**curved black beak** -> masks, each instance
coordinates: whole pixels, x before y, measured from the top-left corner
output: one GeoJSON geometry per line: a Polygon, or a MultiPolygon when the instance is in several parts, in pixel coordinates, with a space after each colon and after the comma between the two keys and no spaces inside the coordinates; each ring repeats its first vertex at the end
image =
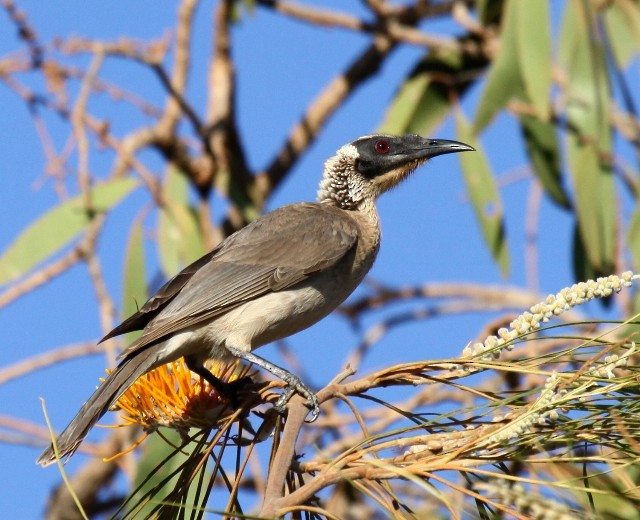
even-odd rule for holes
{"type": "Polygon", "coordinates": [[[452,140],[436,139],[420,138],[422,142],[416,143],[416,147],[411,150],[411,155],[415,155],[415,158],[430,158],[446,154],[468,151],[475,151],[475,148],[464,143],[452,140]]]}

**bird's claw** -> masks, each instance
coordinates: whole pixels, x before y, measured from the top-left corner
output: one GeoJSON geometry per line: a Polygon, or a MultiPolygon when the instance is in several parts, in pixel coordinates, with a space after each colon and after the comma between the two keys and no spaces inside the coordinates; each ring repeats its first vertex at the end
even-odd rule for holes
{"type": "Polygon", "coordinates": [[[305,418],[305,422],[312,423],[318,418],[320,411],[319,405],[317,397],[314,393],[310,393],[308,397],[307,396],[308,401],[308,405],[311,409],[311,414],[310,418],[306,419],[305,418]]]}
{"type": "Polygon", "coordinates": [[[288,382],[283,392],[274,405],[274,409],[281,415],[285,415],[287,410],[287,404],[296,391],[307,399],[307,405],[311,410],[311,414],[310,418],[304,421],[310,423],[315,421],[319,415],[320,411],[319,404],[317,397],[305,384],[298,380],[299,381],[288,382]]]}
{"type": "Polygon", "coordinates": [[[274,408],[278,414],[282,415],[286,415],[287,408],[287,404],[290,399],[295,391],[295,389],[291,386],[286,386],[282,393],[274,405],[274,408]]]}

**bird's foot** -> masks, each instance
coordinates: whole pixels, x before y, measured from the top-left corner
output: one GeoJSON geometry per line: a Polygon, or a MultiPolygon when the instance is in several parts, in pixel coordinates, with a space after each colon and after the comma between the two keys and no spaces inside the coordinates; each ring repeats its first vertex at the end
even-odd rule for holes
{"type": "Polygon", "coordinates": [[[318,400],[314,392],[297,377],[290,373],[291,377],[284,381],[288,383],[283,392],[274,405],[274,409],[281,415],[285,415],[287,410],[287,404],[291,398],[296,392],[307,399],[307,405],[311,410],[311,417],[305,421],[310,423],[316,420],[320,412],[318,400]]]}
{"type": "Polygon", "coordinates": [[[303,396],[307,399],[309,408],[311,408],[311,416],[308,422],[312,422],[316,420],[320,412],[318,400],[316,396],[302,381],[299,377],[276,365],[260,357],[249,351],[237,348],[231,345],[226,345],[227,350],[233,355],[262,368],[268,371],[285,382],[287,386],[280,397],[275,404],[275,410],[281,414],[286,414],[286,406],[292,395],[296,392],[303,396]]]}
{"type": "Polygon", "coordinates": [[[219,382],[221,383],[216,389],[227,399],[235,411],[240,406],[239,395],[246,386],[253,383],[252,377],[245,377],[229,382],[219,382]]]}
{"type": "Polygon", "coordinates": [[[226,382],[213,375],[202,363],[199,359],[192,356],[185,356],[185,361],[188,368],[193,372],[201,377],[210,384],[213,388],[230,402],[234,410],[239,407],[239,402],[238,395],[245,386],[252,383],[251,377],[244,377],[234,381],[226,382]]]}

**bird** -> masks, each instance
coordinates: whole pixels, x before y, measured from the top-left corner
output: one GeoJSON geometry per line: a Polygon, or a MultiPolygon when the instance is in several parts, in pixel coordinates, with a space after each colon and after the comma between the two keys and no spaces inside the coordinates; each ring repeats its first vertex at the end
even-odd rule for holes
{"type": "MultiPolygon", "coordinates": [[[[107,334],[100,342],[136,330],[142,330],[141,336],[121,352],[119,363],[84,404],[56,441],[58,456],[68,460],[93,426],[137,379],[154,368],[184,357],[187,367],[222,392],[233,393],[233,389],[215,377],[203,364],[209,359],[226,360],[238,358],[262,368],[285,382],[286,386],[274,406],[281,413],[285,413],[288,400],[295,392],[306,398],[311,422],[320,414],[316,394],[296,375],[255,354],[256,348],[294,334],[318,322],[339,306],[358,286],[372,266],[379,250],[381,234],[376,202],[380,195],[403,181],[423,163],[436,156],[474,150],[471,146],[457,141],[427,138],[412,134],[400,136],[377,134],[363,136],[343,146],[325,163],[316,201],[290,204],[265,214],[225,239],[210,252],[194,262],[165,283],[138,311],[107,334]]],[[[37,463],[45,466],[57,459],[52,444],[38,458],[37,463]]]]}

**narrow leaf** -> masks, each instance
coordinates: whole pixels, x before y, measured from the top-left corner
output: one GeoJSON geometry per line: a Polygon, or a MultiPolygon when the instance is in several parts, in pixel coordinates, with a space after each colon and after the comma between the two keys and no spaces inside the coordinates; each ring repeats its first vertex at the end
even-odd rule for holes
{"type": "MultiPolygon", "coordinates": [[[[127,318],[136,312],[144,303],[147,300],[148,292],[147,288],[142,219],[139,217],[135,219],[130,231],[125,257],[123,285],[122,318],[127,318]]],[[[136,332],[126,336],[127,342],[132,340],[134,335],[136,336],[140,333],[136,332]]]]}
{"type": "MultiPolygon", "coordinates": [[[[417,73],[408,78],[399,90],[386,113],[384,120],[379,128],[380,133],[386,133],[400,135],[407,133],[412,125],[416,118],[423,114],[432,117],[434,114],[442,111],[441,103],[437,96],[432,100],[434,112],[426,111],[420,108],[426,98],[433,98],[435,96],[427,94],[430,83],[429,75],[425,73],[417,73]]],[[[428,123],[424,126],[430,126],[428,123]]]]}
{"type": "Polygon", "coordinates": [[[561,162],[557,133],[554,123],[543,121],[536,117],[522,114],[519,119],[523,136],[528,154],[534,171],[547,193],[555,203],[567,210],[570,206],[570,202],[562,183],[561,162]]]}
{"type": "MultiPolygon", "coordinates": [[[[441,52],[430,52],[418,62],[395,96],[388,109],[379,132],[394,134],[415,133],[429,136],[449,113],[452,99],[458,99],[464,95],[472,83],[470,78],[460,80],[460,72],[472,68],[481,68],[486,65],[486,61],[463,55],[455,51],[441,52]]],[[[460,40],[463,45],[465,39],[460,40]]]]}
{"type": "Polygon", "coordinates": [[[635,272],[640,269],[640,205],[636,205],[636,208],[630,221],[629,226],[627,231],[626,242],[628,244],[632,257],[635,272]]]}
{"type": "Polygon", "coordinates": [[[610,127],[610,94],[604,54],[599,42],[592,33],[590,15],[586,8],[574,10],[579,18],[576,23],[576,39],[579,44],[575,46],[574,56],[569,68],[568,103],[567,107],[569,134],[567,139],[568,159],[573,183],[580,236],[589,262],[593,271],[599,274],[609,274],[614,271],[616,226],[616,195],[611,163],[612,139],[610,127]]]}
{"type": "Polygon", "coordinates": [[[158,502],[165,500],[167,496],[174,488],[178,479],[178,475],[174,476],[167,482],[163,484],[163,481],[184,464],[188,456],[184,451],[177,451],[174,446],[179,446],[183,443],[177,432],[166,428],[162,433],[173,445],[172,446],[160,436],[156,434],[149,437],[142,446],[142,455],[136,467],[136,474],[133,482],[136,493],[131,499],[131,509],[136,511],[136,517],[143,518],[148,518],[156,508],[158,502]],[[151,493],[151,498],[142,498],[151,493]],[[141,507],[148,499],[150,502],[141,507]]]}
{"type": "MultiPolygon", "coordinates": [[[[5,251],[0,258],[0,285],[9,282],[25,274],[34,267],[65,247],[85,229],[91,221],[91,217],[83,205],[85,199],[84,195],[79,195],[60,204],[40,217],[27,228],[5,251]]],[[[138,186],[136,179],[122,178],[107,181],[96,185],[91,191],[91,198],[93,205],[93,210],[97,212],[107,212],[115,206],[138,186]]]]}
{"type": "Polygon", "coordinates": [[[579,0],[569,0],[566,5],[560,33],[558,51],[558,59],[560,64],[566,69],[571,65],[575,51],[579,44],[578,34],[585,28],[580,29],[580,25],[584,25],[584,19],[578,16],[576,5],[579,0]]]}
{"type": "Polygon", "coordinates": [[[511,8],[515,10],[517,60],[525,91],[538,116],[543,119],[547,120],[550,110],[550,93],[552,84],[551,41],[549,5],[547,0],[510,1],[511,8]]]}
{"type": "Polygon", "coordinates": [[[486,157],[478,144],[470,126],[459,110],[456,115],[458,139],[476,148],[475,152],[458,154],[461,164],[467,188],[486,243],[503,276],[507,277],[510,267],[509,254],[506,237],[503,207],[498,188],[486,157]]]}
{"type": "MultiPolygon", "coordinates": [[[[638,46],[638,42],[634,40],[634,36],[632,26],[633,21],[627,14],[633,10],[624,7],[620,4],[614,3],[606,9],[604,16],[604,21],[606,28],[606,35],[609,39],[616,59],[616,63],[621,67],[626,67],[629,63],[634,55],[638,46]]],[[[635,21],[640,24],[640,19],[635,21]]]]}
{"type": "Polygon", "coordinates": [[[183,175],[171,169],[167,173],[167,179],[164,187],[165,197],[165,205],[161,208],[158,225],[158,244],[161,267],[166,277],[170,277],[174,275],[184,267],[204,254],[204,249],[201,232],[196,216],[189,203],[188,196],[188,184],[183,175]]]}
{"type": "Polygon", "coordinates": [[[609,166],[603,163],[593,146],[580,143],[577,137],[569,137],[568,153],[571,170],[574,180],[574,187],[579,227],[588,259],[594,271],[600,275],[611,274],[614,270],[616,226],[615,211],[616,201],[613,180],[609,166]]]}
{"type": "Polygon", "coordinates": [[[518,28],[516,16],[517,12],[513,2],[508,2],[504,10],[499,51],[489,71],[476,112],[474,124],[474,133],[479,134],[507,104],[513,95],[521,91],[522,83],[518,62],[517,45],[517,32],[518,28]]]}
{"type": "Polygon", "coordinates": [[[640,49],[640,3],[632,0],[618,0],[607,8],[607,19],[609,16],[609,10],[615,19],[619,19],[619,23],[614,21],[610,33],[614,42],[614,46],[619,46],[621,52],[620,57],[623,61],[618,62],[622,65],[629,64],[624,60],[628,51],[628,45],[634,44],[636,54],[640,49]],[[628,32],[621,28],[622,22],[628,27],[628,32]],[[630,38],[628,42],[624,41],[626,37],[630,38]],[[614,33],[619,27],[619,32],[614,33]]]}

